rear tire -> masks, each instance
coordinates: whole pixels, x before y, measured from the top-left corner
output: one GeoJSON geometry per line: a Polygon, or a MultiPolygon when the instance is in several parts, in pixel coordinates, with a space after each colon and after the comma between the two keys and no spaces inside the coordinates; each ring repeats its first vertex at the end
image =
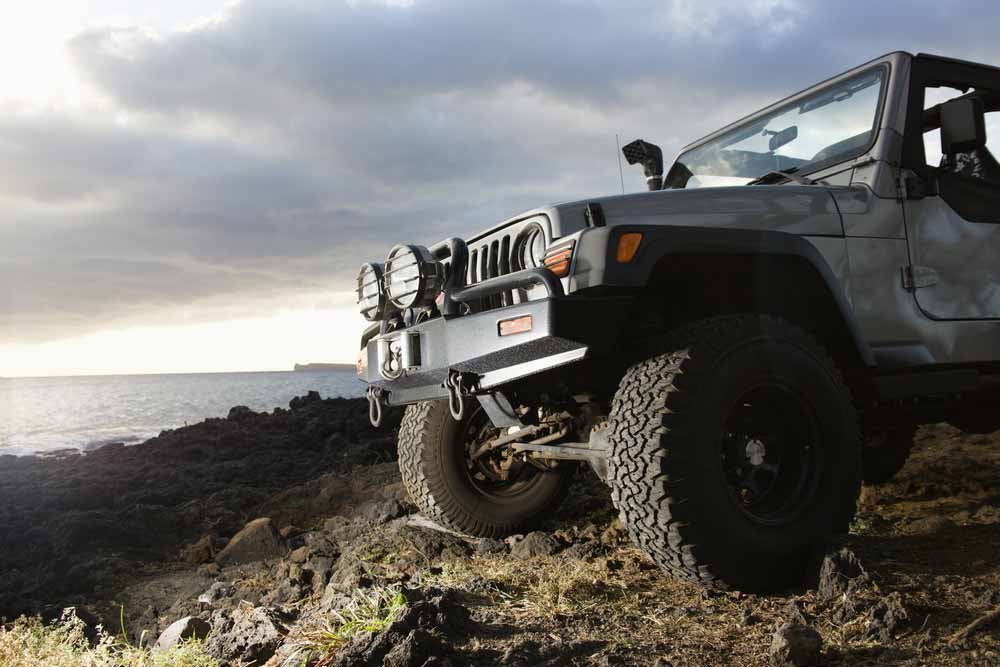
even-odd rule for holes
{"type": "Polygon", "coordinates": [[[612,498],[630,535],[660,566],[679,577],[712,587],[759,591],[779,589],[800,581],[812,547],[833,533],[846,532],[853,517],[860,488],[860,435],[850,393],[828,354],[802,330],[780,319],[755,314],[714,318],[687,325],[669,335],[664,347],[668,352],[650,357],[627,370],[614,399],[609,426],[611,448],[609,470],[612,498]]]}
{"type": "Polygon", "coordinates": [[[556,470],[543,472],[526,463],[510,473],[510,480],[492,480],[489,476],[493,471],[470,462],[469,450],[497,434],[484,411],[478,404],[469,404],[466,417],[459,423],[451,417],[447,401],[428,401],[409,406],[404,414],[399,435],[399,461],[402,479],[411,499],[426,517],[444,527],[470,535],[495,538],[519,532],[535,523],[544,511],[554,509],[564,494],[574,467],[563,462],[556,470]]]}
{"type": "Polygon", "coordinates": [[[866,485],[878,485],[886,483],[892,479],[901,471],[909,457],[914,445],[915,429],[911,427],[878,434],[872,437],[885,440],[877,445],[867,441],[862,453],[863,469],[863,480],[866,485]]]}

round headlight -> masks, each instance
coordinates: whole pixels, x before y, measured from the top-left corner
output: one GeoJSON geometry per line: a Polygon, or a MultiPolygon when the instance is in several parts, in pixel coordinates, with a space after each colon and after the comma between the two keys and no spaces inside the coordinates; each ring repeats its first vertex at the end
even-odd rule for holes
{"type": "Polygon", "coordinates": [[[519,269],[536,268],[542,266],[545,250],[545,237],[541,228],[535,225],[533,225],[523,232],[516,244],[515,261],[520,265],[519,269]]]}
{"type": "Polygon", "coordinates": [[[385,263],[384,279],[387,296],[392,303],[401,309],[407,308],[432,302],[442,288],[444,273],[442,265],[434,260],[429,251],[421,246],[396,245],[390,252],[385,263]]]}
{"type": "Polygon", "coordinates": [[[382,264],[368,263],[361,266],[357,280],[357,294],[360,313],[368,320],[377,320],[384,314],[386,301],[382,277],[382,264]]]}

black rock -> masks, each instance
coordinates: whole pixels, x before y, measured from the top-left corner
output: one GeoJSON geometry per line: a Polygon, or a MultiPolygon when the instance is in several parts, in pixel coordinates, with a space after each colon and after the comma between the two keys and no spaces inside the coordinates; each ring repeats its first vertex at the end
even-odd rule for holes
{"type": "Polygon", "coordinates": [[[235,590],[232,584],[224,582],[215,582],[203,593],[198,597],[197,601],[202,604],[208,606],[215,606],[221,601],[233,595],[235,590]]]}
{"type": "Polygon", "coordinates": [[[910,619],[909,614],[903,603],[901,596],[897,591],[885,597],[869,611],[866,622],[865,637],[885,643],[891,642],[898,632],[910,619]]]}
{"type": "Polygon", "coordinates": [[[559,556],[569,559],[585,561],[592,560],[601,554],[601,548],[598,542],[592,541],[586,541],[573,544],[561,552],[559,556]]]}
{"type": "Polygon", "coordinates": [[[470,630],[470,618],[468,610],[456,600],[452,592],[429,589],[424,591],[411,591],[407,593],[411,598],[395,620],[384,630],[378,633],[358,635],[339,650],[332,665],[336,667],[430,667],[434,665],[442,667],[451,664],[447,656],[452,652],[452,647],[432,633],[437,631],[449,637],[462,636],[470,630]]]}
{"type": "Polygon", "coordinates": [[[285,555],[287,548],[274,527],[270,518],[257,518],[250,522],[238,533],[232,538],[224,549],[217,554],[216,561],[221,567],[270,559],[285,555]]]}
{"type": "Polygon", "coordinates": [[[821,565],[817,589],[819,599],[825,601],[831,600],[845,594],[870,579],[854,552],[845,547],[833,553],[829,553],[825,556],[821,565]]]}
{"type": "Polygon", "coordinates": [[[808,626],[794,623],[786,623],[777,629],[773,636],[769,653],[772,661],[776,665],[800,667],[816,664],[821,656],[822,640],[819,634],[812,628],[808,626]]]}
{"type": "Polygon", "coordinates": [[[306,396],[301,396],[292,398],[289,404],[289,408],[294,411],[301,409],[310,405],[311,404],[323,401],[320,395],[317,391],[309,391],[306,396]]]}
{"type": "Polygon", "coordinates": [[[233,421],[242,421],[246,419],[257,415],[258,414],[246,406],[240,405],[232,407],[228,413],[227,419],[233,421]]]}
{"type": "Polygon", "coordinates": [[[502,553],[506,551],[506,544],[500,540],[489,538],[480,538],[475,542],[474,551],[481,554],[489,554],[502,553]]]}
{"type": "Polygon", "coordinates": [[[230,616],[217,611],[212,618],[213,631],[203,645],[207,653],[229,663],[241,662],[262,665],[271,658],[288,633],[281,617],[273,610],[261,607],[238,606],[230,616]]]}
{"type": "Polygon", "coordinates": [[[359,508],[357,515],[372,524],[383,524],[400,517],[404,516],[408,513],[406,508],[400,501],[393,499],[369,503],[359,508]]]}
{"type": "Polygon", "coordinates": [[[515,543],[511,548],[511,554],[514,558],[525,559],[534,557],[552,555],[558,550],[559,546],[558,542],[549,534],[539,531],[535,531],[527,534],[522,540],[515,543]]]}

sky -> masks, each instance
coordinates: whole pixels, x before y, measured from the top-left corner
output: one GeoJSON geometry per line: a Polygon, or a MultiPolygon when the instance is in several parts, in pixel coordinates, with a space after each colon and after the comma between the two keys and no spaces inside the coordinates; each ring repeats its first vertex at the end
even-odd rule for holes
{"type": "MultiPolygon", "coordinates": [[[[907,1],[904,12],[892,3],[796,1],[640,0],[343,0],[143,1],[0,0],[0,363],[0,376],[289,369],[297,361],[353,362],[363,321],[354,308],[353,281],[361,261],[380,260],[395,242],[432,243],[447,236],[469,234],[541,204],[615,192],[620,188],[615,141],[644,137],[672,156],[681,146],[772,101],[883,53],[902,48],[1000,64],[995,35],[1000,3],[907,1]]],[[[639,169],[625,172],[627,191],[644,188],[639,169]]]]}

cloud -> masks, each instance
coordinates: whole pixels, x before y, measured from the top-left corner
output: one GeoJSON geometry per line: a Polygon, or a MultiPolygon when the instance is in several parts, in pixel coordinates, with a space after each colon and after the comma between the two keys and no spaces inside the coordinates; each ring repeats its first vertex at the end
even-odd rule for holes
{"type": "MultiPolygon", "coordinates": [[[[914,2],[904,14],[875,3],[802,3],[789,0],[651,2],[419,0],[409,3],[246,0],[188,28],[160,34],[140,26],[91,27],[68,44],[76,67],[96,99],[89,107],[26,113],[0,109],[0,343],[49,340],[198,309],[271,307],[285,296],[349,289],[357,263],[401,241],[431,242],[446,235],[471,233],[527,207],[616,190],[618,177],[613,135],[648,137],[671,153],[688,141],[787,93],[893,48],[940,51],[974,59],[997,60],[988,31],[1000,9],[985,2],[956,18],[935,2],[914,2]],[[906,35],[905,43],[886,42],[886,35],[906,35]]],[[[629,188],[641,189],[640,175],[629,171],[629,188]]]]}

